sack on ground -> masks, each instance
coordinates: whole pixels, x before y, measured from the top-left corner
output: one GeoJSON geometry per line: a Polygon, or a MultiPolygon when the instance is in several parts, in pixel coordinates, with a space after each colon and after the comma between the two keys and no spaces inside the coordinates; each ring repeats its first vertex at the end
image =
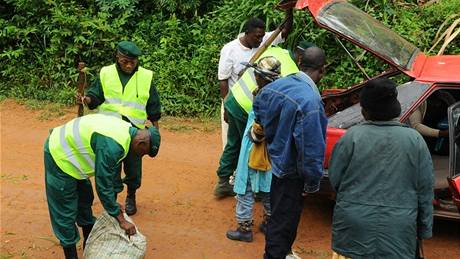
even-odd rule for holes
{"type": "MultiPolygon", "coordinates": [[[[97,220],[88,238],[83,256],[86,259],[99,259],[103,258],[120,259],[133,259],[144,258],[146,250],[146,238],[139,231],[136,226],[137,233],[129,238],[123,229],[119,225],[117,220],[104,211],[102,215],[97,220]]],[[[134,224],[130,218],[125,213],[124,216],[126,220],[134,224]]]]}

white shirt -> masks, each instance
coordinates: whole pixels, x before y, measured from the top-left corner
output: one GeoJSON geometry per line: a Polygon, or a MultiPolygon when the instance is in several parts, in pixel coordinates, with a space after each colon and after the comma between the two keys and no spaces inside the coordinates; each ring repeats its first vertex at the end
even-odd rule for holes
{"type": "MultiPolygon", "coordinates": [[[[241,32],[236,39],[224,45],[220,53],[220,56],[218,70],[218,79],[223,80],[228,79],[228,85],[230,89],[238,79],[239,72],[245,68],[240,62],[248,62],[254,54],[260,48],[253,48],[251,49],[246,47],[240,42],[240,38],[245,34],[241,32]]],[[[274,40],[271,45],[276,45],[284,41],[280,33],[274,40]]],[[[273,31],[265,33],[261,45],[275,32],[273,31]]]]}

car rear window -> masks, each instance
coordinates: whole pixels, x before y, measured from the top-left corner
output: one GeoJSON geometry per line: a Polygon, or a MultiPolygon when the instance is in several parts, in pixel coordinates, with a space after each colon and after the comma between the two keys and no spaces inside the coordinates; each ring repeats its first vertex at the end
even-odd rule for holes
{"type": "MultiPolygon", "coordinates": [[[[405,114],[409,109],[423,94],[432,84],[413,81],[404,84],[397,87],[398,93],[398,99],[401,104],[401,115],[405,114]]],[[[359,103],[354,105],[329,117],[328,126],[329,127],[346,129],[350,127],[360,123],[364,121],[364,118],[361,113],[361,108],[359,103]]]]}

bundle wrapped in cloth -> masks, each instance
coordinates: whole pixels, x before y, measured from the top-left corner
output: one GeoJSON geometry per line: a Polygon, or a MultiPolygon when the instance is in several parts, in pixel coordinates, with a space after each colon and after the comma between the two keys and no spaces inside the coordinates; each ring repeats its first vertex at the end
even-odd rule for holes
{"type": "MultiPolygon", "coordinates": [[[[88,238],[83,257],[86,259],[99,259],[103,258],[120,259],[135,259],[144,258],[146,250],[146,237],[140,233],[136,226],[136,234],[129,237],[119,225],[116,219],[104,211],[102,215],[97,220],[88,238]]],[[[134,224],[130,218],[125,213],[124,215],[125,219],[131,223],[134,224]]]]}
{"type": "Polygon", "coordinates": [[[249,132],[250,136],[249,136],[253,143],[254,143],[251,152],[250,151],[248,166],[252,169],[262,171],[267,171],[271,169],[271,165],[266,144],[264,134],[263,127],[256,122],[254,122],[250,131],[249,132]]]}

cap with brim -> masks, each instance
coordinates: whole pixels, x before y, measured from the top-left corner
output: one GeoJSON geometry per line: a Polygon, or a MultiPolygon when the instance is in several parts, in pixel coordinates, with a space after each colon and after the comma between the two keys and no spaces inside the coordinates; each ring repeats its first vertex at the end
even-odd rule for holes
{"type": "Polygon", "coordinates": [[[262,58],[256,63],[252,63],[244,62],[240,63],[245,66],[254,68],[254,72],[262,75],[268,77],[268,79],[272,79],[269,81],[275,80],[280,77],[281,69],[281,64],[275,57],[271,56],[267,56],[262,58]]]}
{"type": "Polygon", "coordinates": [[[117,51],[121,53],[123,55],[128,56],[126,57],[136,58],[142,55],[142,52],[138,46],[134,43],[130,41],[121,41],[117,46],[117,51]]]}
{"type": "Polygon", "coordinates": [[[159,132],[157,128],[153,126],[152,126],[148,128],[150,135],[150,150],[148,155],[151,157],[155,157],[158,153],[161,141],[161,138],[159,132]]]}
{"type": "Polygon", "coordinates": [[[401,107],[400,103],[397,98],[398,93],[396,88],[396,84],[389,79],[375,79],[366,83],[363,87],[361,91],[360,98],[360,104],[362,108],[366,109],[371,116],[373,120],[383,120],[381,121],[390,120],[396,118],[401,114],[401,107]]]}

